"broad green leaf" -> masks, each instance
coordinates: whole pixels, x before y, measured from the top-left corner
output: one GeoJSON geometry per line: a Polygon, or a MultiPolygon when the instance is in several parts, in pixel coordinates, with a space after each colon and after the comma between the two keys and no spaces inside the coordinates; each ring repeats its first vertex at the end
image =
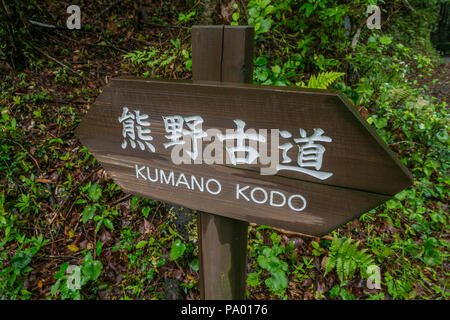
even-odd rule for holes
{"type": "Polygon", "coordinates": [[[254,272],[249,274],[247,280],[246,278],[246,283],[254,287],[258,286],[261,282],[259,278],[258,273],[254,272]]]}
{"type": "Polygon", "coordinates": [[[113,224],[110,219],[105,218],[103,221],[103,223],[106,227],[107,228],[110,230],[114,230],[114,228],[113,224]]]}
{"type": "Polygon", "coordinates": [[[67,269],[69,265],[69,263],[65,263],[61,265],[60,270],[56,273],[54,277],[57,279],[59,279],[63,277],[66,272],[67,269]]]}
{"type": "Polygon", "coordinates": [[[179,239],[176,239],[173,243],[171,248],[170,255],[170,260],[172,261],[176,260],[182,256],[183,255],[186,248],[185,244],[179,239]]]}
{"type": "Polygon", "coordinates": [[[93,261],[88,261],[82,268],[82,273],[84,277],[84,282],[91,280],[91,281],[95,281],[99,276],[103,267],[102,263],[100,261],[96,260],[91,260],[93,261]]]}
{"type": "Polygon", "coordinates": [[[265,33],[269,31],[272,25],[273,21],[273,20],[269,18],[261,21],[260,26],[259,33],[265,33]]]}
{"type": "Polygon", "coordinates": [[[140,249],[146,246],[148,242],[144,240],[140,241],[136,246],[136,249],[140,249]]]}
{"type": "Polygon", "coordinates": [[[88,192],[88,196],[92,201],[97,202],[101,196],[102,192],[102,191],[98,183],[95,183],[89,188],[88,192]]]}
{"type": "Polygon", "coordinates": [[[392,43],[393,39],[392,37],[386,35],[384,36],[379,37],[378,41],[384,45],[390,45],[388,44],[392,43]]]}
{"type": "Polygon", "coordinates": [[[265,280],[265,284],[266,284],[268,288],[275,292],[282,290],[287,288],[288,284],[288,280],[285,273],[281,270],[276,270],[278,271],[271,272],[271,277],[265,280]]]}
{"type": "Polygon", "coordinates": [[[277,75],[281,72],[281,70],[280,66],[276,65],[272,67],[272,72],[277,75]]]}
{"type": "Polygon", "coordinates": [[[85,223],[93,218],[96,211],[96,207],[94,206],[89,205],[85,207],[82,213],[82,222],[85,223]]]}
{"type": "Polygon", "coordinates": [[[255,65],[258,66],[262,66],[266,65],[268,61],[266,57],[259,57],[255,59],[255,65]]]}

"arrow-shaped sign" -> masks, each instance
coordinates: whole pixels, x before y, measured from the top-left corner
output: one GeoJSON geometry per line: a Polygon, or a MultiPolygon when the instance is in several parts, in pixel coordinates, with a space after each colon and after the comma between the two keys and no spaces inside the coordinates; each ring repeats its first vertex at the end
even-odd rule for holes
{"type": "Polygon", "coordinates": [[[376,133],[360,116],[342,95],[332,91],[211,82],[152,81],[134,78],[116,78],[106,87],[78,128],[77,134],[120,187],[126,192],[240,220],[278,227],[311,235],[321,235],[385,202],[398,192],[412,184],[411,175],[376,133]]]}

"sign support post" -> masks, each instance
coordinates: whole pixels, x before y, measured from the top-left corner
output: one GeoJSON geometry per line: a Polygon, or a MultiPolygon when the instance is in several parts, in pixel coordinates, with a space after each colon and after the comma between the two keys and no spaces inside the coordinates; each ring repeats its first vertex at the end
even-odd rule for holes
{"type": "MultiPolygon", "coordinates": [[[[201,299],[216,300],[244,299],[247,257],[247,238],[248,226],[247,222],[203,212],[199,212],[198,221],[200,283],[201,299]]],[[[253,75],[253,50],[254,28],[249,26],[193,26],[192,34],[193,81],[218,81],[251,83],[253,75]]]]}

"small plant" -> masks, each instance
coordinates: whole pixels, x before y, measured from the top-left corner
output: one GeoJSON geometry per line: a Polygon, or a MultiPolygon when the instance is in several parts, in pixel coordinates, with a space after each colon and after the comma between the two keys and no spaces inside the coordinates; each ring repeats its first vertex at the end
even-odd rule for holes
{"type": "Polygon", "coordinates": [[[69,299],[78,300],[82,300],[81,289],[89,282],[95,282],[100,275],[103,266],[101,262],[97,260],[93,260],[92,254],[89,251],[84,258],[81,266],[76,266],[70,270],[70,275],[67,271],[69,267],[69,263],[64,263],[60,268],[60,269],[55,275],[55,279],[57,280],[51,289],[52,295],[56,296],[59,294],[62,300],[69,299]]]}
{"type": "Polygon", "coordinates": [[[183,71],[183,67],[190,71],[192,68],[191,48],[183,48],[180,39],[171,39],[171,47],[164,49],[159,49],[152,46],[147,47],[142,50],[136,50],[133,52],[128,53],[123,56],[123,62],[122,67],[131,71],[134,73],[142,74],[144,77],[157,78],[161,75],[168,77],[173,77],[178,75],[182,78],[183,71]]]}
{"type": "Polygon", "coordinates": [[[341,286],[334,286],[330,291],[330,298],[335,298],[338,296],[339,296],[343,299],[341,300],[356,300],[356,297],[351,293],[341,286]]]}
{"type": "Polygon", "coordinates": [[[294,271],[291,273],[295,276],[294,280],[300,282],[306,279],[310,278],[307,271],[310,269],[314,269],[315,267],[313,263],[314,259],[314,258],[309,259],[309,260],[304,257],[302,257],[303,263],[301,263],[296,266],[294,266],[294,271]]]}
{"type": "Polygon", "coordinates": [[[273,5],[270,5],[271,1],[269,0],[251,0],[248,4],[248,13],[249,17],[248,22],[249,25],[254,26],[255,34],[255,38],[256,40],[260,39],[260,35],[268,32],[271,28],[274,22],[271,16],[273,12],[274,14],[275,8],[273,5]]]}
{"type": "Polygon", "coordinates": [[[232,5],[234,11],[232,15],[232,20],[231,25],[235,25],[233,26],[239,25],[239,17],[240,19],[239,7],[237,3],[233,3],[233,7],[232,5]]]}
{"type": "MultiPolygon", "coordinates": [[[[277,234],[273,232],[271,235],[272,247],[262,246],[259,251],[260,251],[256,259],[259,267],[270,272],[270,277],[264,280],[265,285],[276,295],[282,298],[285,298],[285,291],[288,285],[288,280],[287,276],[288,268],[288,264],[280,259],[281,254],[285,253],[286,249],[284,246],[280,245],[281,237],[277,234]]],[[[248,285],[256,286],[260,284],[259,276],[260,272],[254,272],[249,274],[247,281],[248,285]]]]}
{"type": "MultiPolygon", "coordinates": [[[[32,259],[50,240],[44,240],[42,233],[36,238],[26,238],[25,234],[18,234],[15,228],[11,229],[11,225],[16,221],[11,221],[7,222],[10,226],[5,229],[4,233],[0,239],[0,298],[16,299],[20,297],[27,297],[31,294],[23,288],[23,280],[24,276],[30,273],[33,269],[30,265],[32,259]],[[6,257],[6,253],[3,249],[8,241],[17,241],[19,246],[14,255],[10,258],[8,264],[6,257]]],[[[5,226],[6,219],[0,219],[0,229],[5,226]]],[[[1,212],[1,201],[5,198],[0,198],[0,214],[1,212]]]]}
{"type": "Polygon", "coordinates": [[[341,282],[352,278],[354,275],[357,269],[359,269],[362,278],[368,278],[367,269],[369,266],[375,264],[371,254],[366,253],[368,249],[363,249],[359,250],[358,247],[360,243],[359,241],[355,242],[350,238],[345,237],[340,239],[335,235],[331,245],[329,254],[326,261],[325,276],[335,268],[341,282]]]}
{"type": "Polygon", "coordinates": [[[178,22],[180,22],[181,23],[190,21],[196,14],[196,11],[194,10],[186,14],[182,13],[179,13],[178,18],[178,22]]]}
{"type": "Polygon", "coordinates": [[[345,75],[345,73],[339,72],[334,72],[330,71],[332,72],[322,72],[320,73],[316,76],[312,75],[308,81],[308,82],[307,86],[304,82],[301,82],[297,83],[298,86],[306,88],[325,89],[329,88],[334,82],[345,75]]]}
{"type": "MultiPolygon", "coordinates": [[[[75,204],[84,204],[88,203],[84,208],[82,214],[82,223],[88,223],[91,219],[97,223],[96,226],[95,231],[97,234],[103,224],[108,230],[114,230],[113,222],[113,218],[119,216],[118,210],[109,206],[104,204],[104,201],[102,197],[103,193],[101,186],[97,183],[92,184],[89,182],[88,184],[80,188],[83,193],[87,193],[87,196],[90,201],[83,199],[77,200],[75,204]]],[[[113,185],[109,185],[107,188],[109,192],[114,192],[117,186],[113,185]]]]}

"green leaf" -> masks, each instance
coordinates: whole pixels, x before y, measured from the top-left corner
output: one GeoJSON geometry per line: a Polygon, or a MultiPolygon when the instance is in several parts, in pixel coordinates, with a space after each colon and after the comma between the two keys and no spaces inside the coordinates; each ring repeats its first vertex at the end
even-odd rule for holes
{"type": "Polygon", "coordinates": [[[258,33],[265,33],[269,31],[272,25],[273,21],[273,20],[269,18],[270,19],[264,19],[262,22],[261,20],[259,31],[258,29],[258,33]]]}
{"type": "Polygon", "coordinates": [[[270,4],[271,0],[260,0],[259,3],[260,7],[263,9],[265,8],[270,4]]]}
{"type": "Polygon", "coordinates": [[[193,70],[192,69],[192,59],[188,59],[185,63],[186,69],[189,71],[193,70]]]}
{"type": "Polygon", "coordinates": [[[139,201],[140,198],[136,196],[133,196],[130,202],[131,211],[132,209],[133,211],[137,209],[137,205],[139,201]]]}
{"type": "Polygon", "coordinates": [[[437,133],[436,132],[436,136],[440,142],[444,143],[448,143],[449,141],[449,136],[446,130],[442,130],[437,133]]]}
{"type": "MultiPolygon", "coordinates": [[[[250,18],[254,18],[254,19],[258,17],[259,17],[260,13],[260,8],[258,7],[251,7],[248,12],[250,18]]],[[[251,21],[250,20],[249,18],[249,24],[252,25],[251,21]]]]}
{"type": "Polygon", "coordinates": [[[277,75],[280,74],[281,70],[280,66],[276,65],[272,67],[272,72],[277,75]]]}
{"type": "Polygon", "coordinates": [[[199,270],[199,268],[198,259],[196,258],[194,259],[191,261],[190,261],[189,265],[193,271],[198,272],[199,270]]]}
{"type": "Polygon", "coordinates": [[[65,263],[61,265],[60,270],[56,273],[54,277],[56,278],[54,279],[61,279],[64,275],[65,274],[67,269],[69,265],[69,263],[65,263]]]}
{"type": "Polygon", "coordinates": [[[82,222],[85,223],[93,218],[96,211],[96,207],[94,206],[89,205],[85,207],[82,213],[82,222]]]}
{"type": "Polygon", "coordinates": [[[254,272],[249,274],[247,280],[246,278],[246,283],[250,285],[251,286],[255,287],[259,285],[260,285],[261,281],[260,282],[259,276],[257,272],[254,272]]]}
{"type": "Polygon", "coordinates": [[[102,246],[103,246],[101,241],[99,240],[98,239],[96,246],[96,255],[98,256],[100,255],[102,250],[102,246]]]}
{"type": "Polygon", "coordinates": [[[270,268],[269,264],[269,260],[266,256],[262,255],[260,255],[257,257],[257,261],[260,267],[267,270],[270,268]]]}
{"type": "Polygon", "coordinates": [[[142,213],[146,219],[148,216],[150,211],[150,207],[147,206],[142,209],[142,213]]]}
{"type": "Polygon", "coordinates": [[[375,118],[374,116],[373,120],[377,129],[381,129],[387,126],[388,122],[389,121],[385,118],[377,118],[379,117],[375,118]]]}
{"type": "Polygon", "coordinates": [[[305,13],[306,17],[309,17],[314,9],[313,5],[310,3],[304,3],[299,10],[300,11],[305,10],[305,13]]]}
{"type": "Polygon", "coordinates": [[[272,5],[270,5],[266,7],[265,10],[266,15],[272,14],[272,13],[276,12],[277,9],[272,5]]]}
{"type": "Polygon", "coordinates": [[[56,294],[58,290],[60,285],[60,281],[61,281],[59,278],[51,288],[51,293],[52,295],[56,295],[56,294]]]}
{"type": "Polygon", "coordinates": [[[392,37],[386,35],[384,36],[379,37],[379,39],[378,39],[381,44],[386,45],[390,45],[388,44],[392,43],[393,39],[392,37]]]}
{"type": "Polygon", "coordinates": [[[83,281],[86,282],[91,280],[92,281],[96,281],[99,276],[103,267],[102,263],[100,261],[96,260],[91,260],[86,263],[82,268],[82,273],[84,277],[83,281]]]}
{"type": "Polygon", "coordinates": [[[262,66],[266,65],[268,61],[266,57],[259,57],[255,59],[255,65],[258,66],[262,66]]]}
{"type": "Polygon", "coordinates": [[[170,258],[168,258],[172,261],[176,260],[182,256],[183,255],[186,248],[186,245],[179,239],[177,239],[173,242],[170,253],[170,258]]]}
{"type": "Polygon", "coordinates": [[[113,224],[110,219],[105,218],[103,221],[103,223],[106,227],[107,228],[110,230],[114,230],[114,228],[113,224]]]}
{"type": "Polygon", "coordinates": [[[33,256],[32,252],[28,251],[23,251],[25,252],[20,252],[15,255],[11,258],[11,264],[14,268],[15,269],[20,271],[23,269],[30,263],[33,256]]]}
{"type": "Polygon", "coordinates": [[[262,71],[258,74],[257,79],[262,82],[266,81],[268,79],[269,75],[267,71],[265,70],[262,71]]]}
{"type": "Polygon", "coordinates": [[[148,242],[144,240],[140,241],[136,246],[136,249],[140,249],[146,246],[148,242]]]}
{"type": "Polygon", "coordinates": [[[338,296],[341,289],[339,286],[335,286],[330,290],[329,295],[330,293],[330,298],[334,298],[338,296]]]}
{"type": "Polygon", "coordinates": [[[95,233],[99,233],[97,232],[99,231],[102,224],[104,220],[102,219],[103,218],[99,219],[99,221],[96,226],[95,233]]]}
{"type": "Polygon", "coordinates": [[[273,232],[270,237],[274,246],[278,245],[281,241],[281,236],[274,232],[273,232]]]}
{"type": "Polygon", "coordinates": [[[166,259],[163,258],[159,259],[156,263],[156,267],[158,267],[158,268],[162,266],[166,263],[166,259]]]}
{"type": "Polygon", "coordinates": [[[92,201],[97,202],[101,196],[102,195],[102,191],[98,183],[94,183],[89,189],[88,192],[88,196],[92,201]]]}
{"type": "Polygon", "coordinates": [[[269,289],[275,292],[286,289],[288,285],[288,280],[285,273],[281,270],[277,270],[273,272],[271,272],[271,277],[265,280],[265,283],[269,289]]]}

